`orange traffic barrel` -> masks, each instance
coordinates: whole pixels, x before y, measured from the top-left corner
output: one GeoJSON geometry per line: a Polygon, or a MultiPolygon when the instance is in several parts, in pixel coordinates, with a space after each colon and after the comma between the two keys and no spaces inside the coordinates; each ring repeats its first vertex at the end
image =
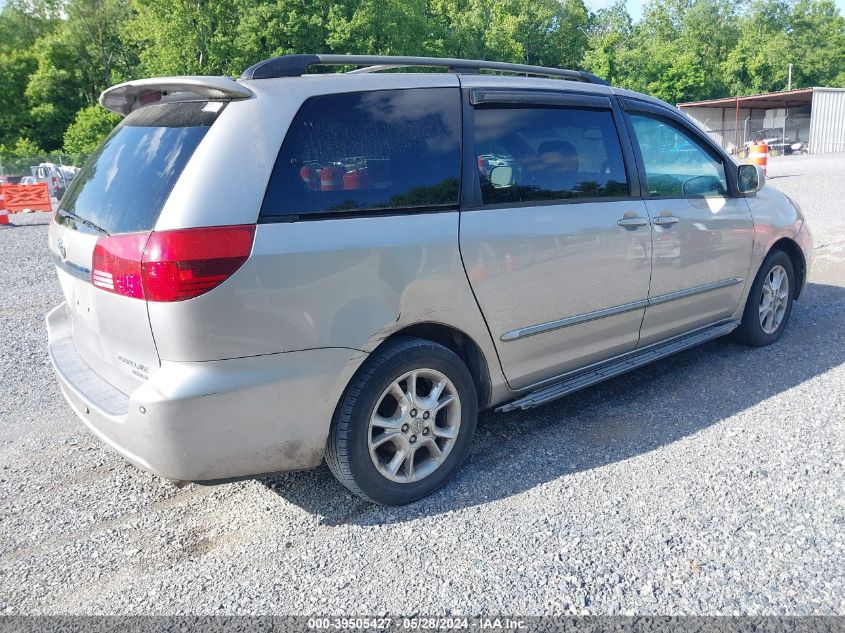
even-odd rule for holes
{"type": "Polygon", "coordinates": [[[320,190],[324,191],[343,190],[343,170],[341,167],[334,165],[328,165],[319,169],[320,185],[320,190]]]}
{"type": "Polygon", "coordinates": [[[304,165],[299,172],[301,178],[306,184],[310,190],[320,190],[320,177],[318,171],[319,166],[309,165],[304,165]]]}
{"type": "Polygon", "coordinates": [[[2,186],[0,186],[0,226],[9,225],[9,213],[5,207],[5,199],[3,191],[2,186]]]}
{"type": "Polygon", "coordinates": [[[748,162],[752,164],[761,166],[764,172],[764,174],[767,173],[767,165],[768,147],[765,142],[755,142],[749,147],[748,162]]]}
{"type": "Polygon", "coordinates": [[[343,174],[343,189],[347,191],[360,190],[368,189],[372,188],[372,177],[369,171],[365,169],[358,169],[343,174]]]}

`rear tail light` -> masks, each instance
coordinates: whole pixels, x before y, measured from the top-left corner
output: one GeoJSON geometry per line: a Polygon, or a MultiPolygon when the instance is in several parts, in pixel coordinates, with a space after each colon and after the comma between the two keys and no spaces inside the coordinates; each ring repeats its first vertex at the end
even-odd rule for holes
{"type": "Polygon", "coordinates": [[[91,281],[94,286],[110,292],[130,297],[144,299],[141,264],[145,246],[150,237],[151,233],[138,233],[115,236],[105,236],[98,239],[94,250],[91,275],[91,281]]]}
{"type": "Polygon", "coordinates": [[[94,250],[91,280],[96,287],[120,295],[160,302],[182,301],[204,294],[219,285],[239,269],[248,258],[252,248],[255,225],[232,226],[186,229],[99,237],[94,250]]]}

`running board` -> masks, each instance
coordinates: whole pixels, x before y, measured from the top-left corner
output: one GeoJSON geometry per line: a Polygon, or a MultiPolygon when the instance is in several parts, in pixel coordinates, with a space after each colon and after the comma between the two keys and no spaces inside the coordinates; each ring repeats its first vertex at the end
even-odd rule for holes
{"type": "Polygon", "coordinates": [[[708,341],[728,334],[738,327],[740,322],[736,321],[710,327],[685,336],[632,353],[619,360],[605,363],[596,368],[532,392],[521,398],[496,408],[496,412],[505,412],[520,409],[524,410],[538,406],[568,395],[576,391],[614,377],[708,341]]]}

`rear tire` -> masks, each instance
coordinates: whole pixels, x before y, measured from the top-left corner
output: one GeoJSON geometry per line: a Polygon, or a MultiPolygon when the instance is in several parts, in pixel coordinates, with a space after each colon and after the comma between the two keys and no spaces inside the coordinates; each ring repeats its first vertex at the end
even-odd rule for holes
{"type": "Polygon", "coordinates": [[[410,503],[430,494],[445,484],[465,459],[476,427],[478,405],[475,384],[465,364],[448,348],[428,340],[402,337],[396,339],[374,353],[352,379],[335,413],[326,447],[326,461],[334,476],[353,493],[378,504],[399,505],[410,503]]]}
{"type": "Polygon", "coordinates": [[[791,313],[796,286],[793,265],[789,256],[781,250],[773,250],[768,254],[760,268],[749,293],[740,326],[733,332],[733,338],[740,343],[756,347],[767,346],[777,341],[783,334],[791,313]]]}

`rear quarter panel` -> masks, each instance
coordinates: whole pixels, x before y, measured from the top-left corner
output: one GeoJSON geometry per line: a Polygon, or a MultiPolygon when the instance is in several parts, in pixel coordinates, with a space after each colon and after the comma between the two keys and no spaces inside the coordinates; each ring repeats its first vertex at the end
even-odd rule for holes
{"type": "Polygon", "coordinates": [[[149,312],[162,360],[198,361],[328,347],[342,347],[370,352],[385,338],[409,325],[423,322],[444,323],[462,331],[474,339],[486,356],[494,386],[499,375],[498,362],[487,329],[469,286],[458,249],[459,212],[449,212],[350,218],[258,225],[252,255],[243,268],[213,292],[188,301],[168,304],[149,303],[149,312]]]}

